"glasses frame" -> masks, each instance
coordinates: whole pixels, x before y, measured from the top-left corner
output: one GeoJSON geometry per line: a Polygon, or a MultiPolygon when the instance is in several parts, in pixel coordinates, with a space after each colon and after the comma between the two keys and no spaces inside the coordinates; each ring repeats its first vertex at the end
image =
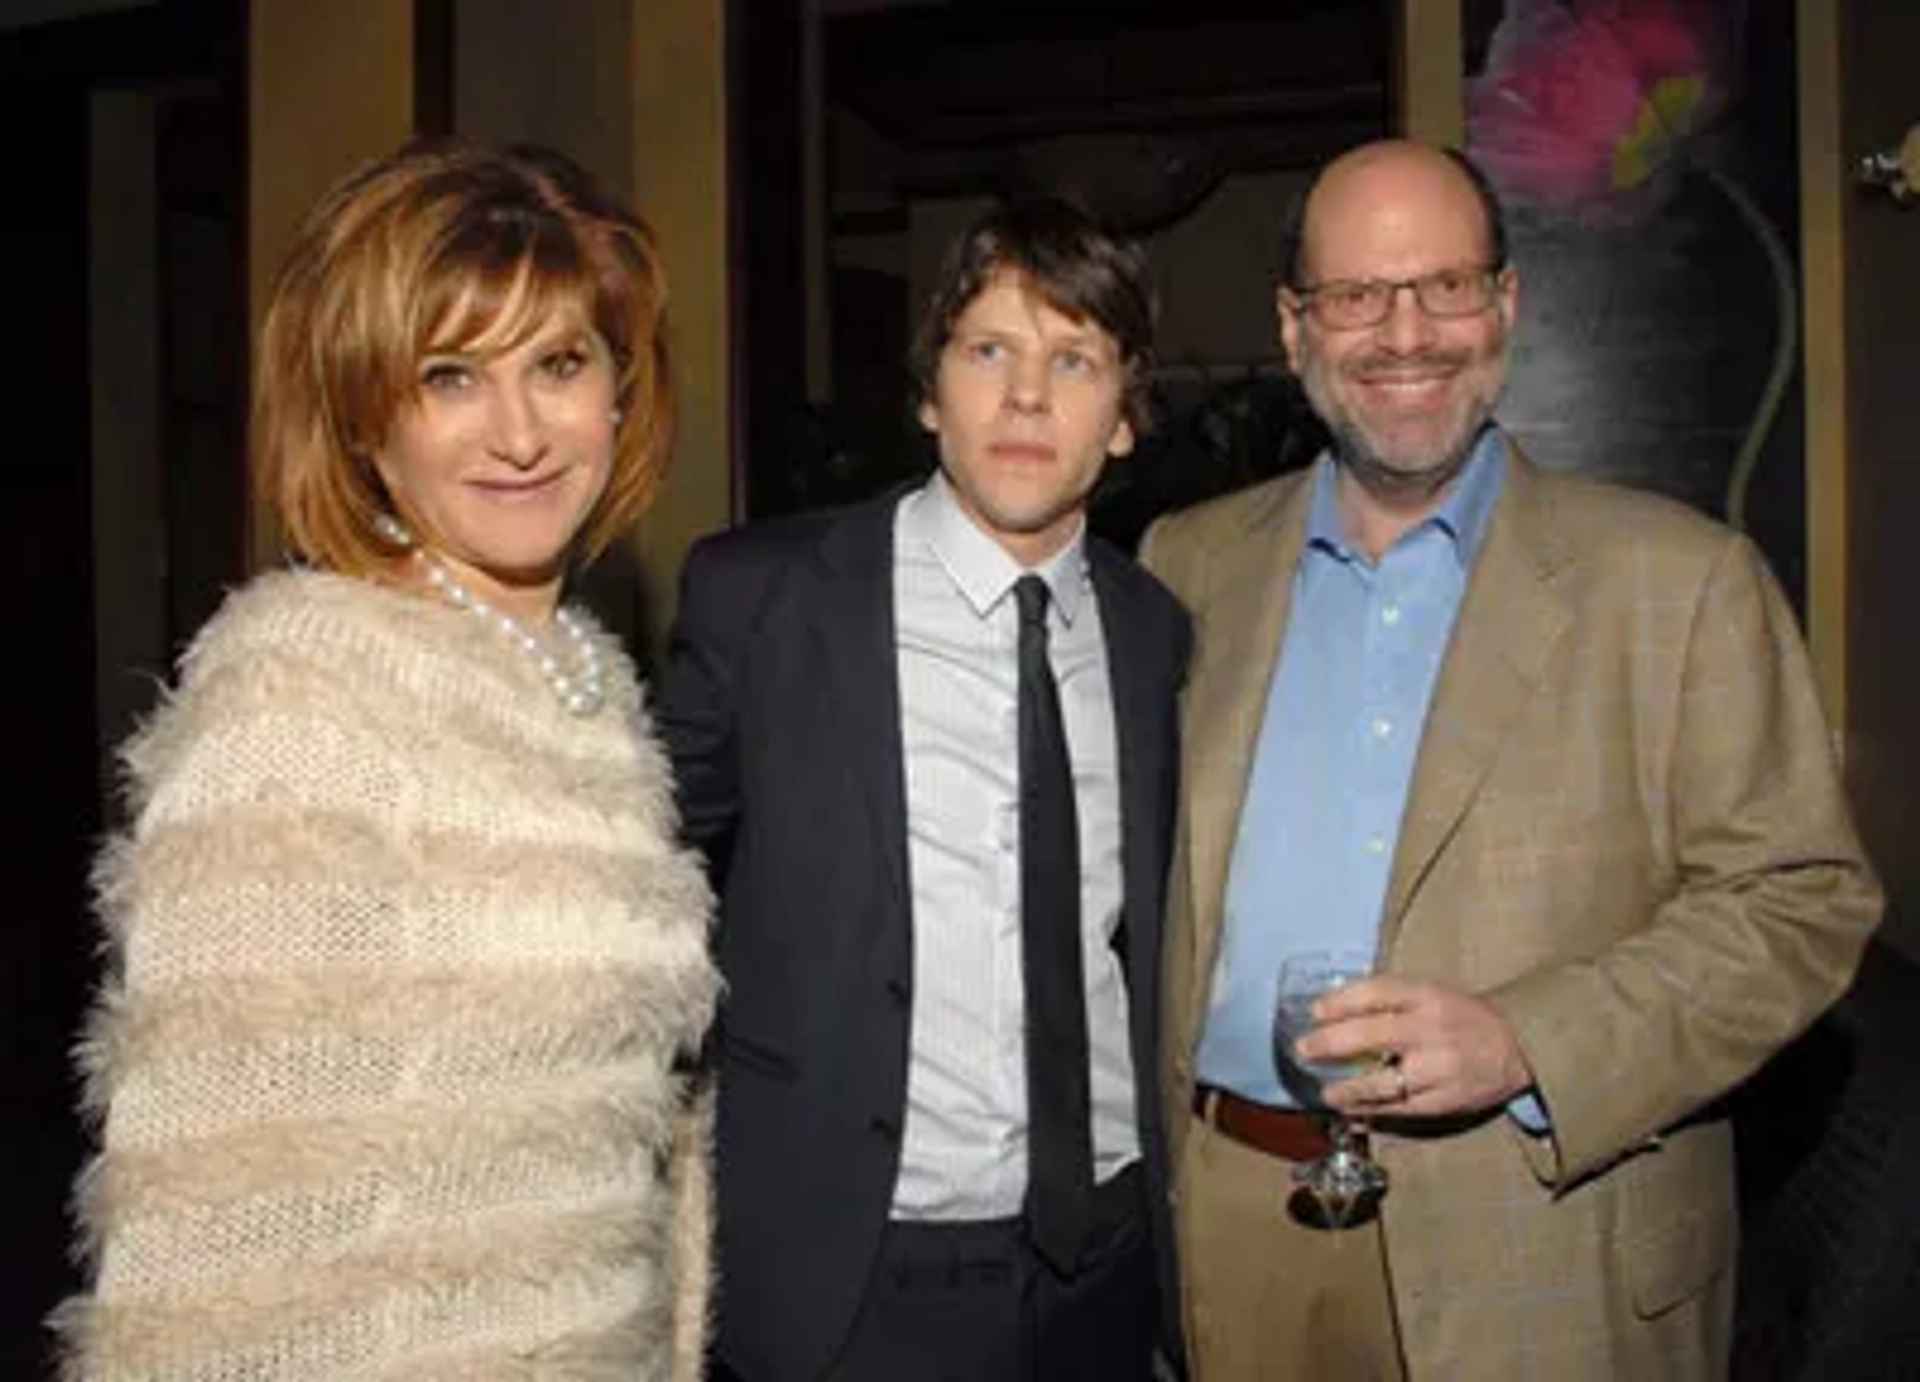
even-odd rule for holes
{"type": "Polygon", "coordinates": [[[1324,330],[1345,332],[1374,329],[1391,317],[1402,291],[1410,291],[1419,310],[1432,320],[1461,320],[1483,314],[1498,304],[1501,282],[1510,268],[1505,262],[1486,265],[1454,266],[1403,279],[1365,278],[1336,279],[1301,287],[1289,286],[1286,290],[1296,310],[1308,315],[1324,330]],[[1385,290],[1377,313],[1363,320],[1331,322],[1325,319],[1325,295],[1333,291],[1358,287],[1385,290]],[[1485,300],[1472,308],[1437,310],[1428,302],[1427,292],[1442,279],[1465,274],[1478,280],[1485,288],[1485,300]]]}

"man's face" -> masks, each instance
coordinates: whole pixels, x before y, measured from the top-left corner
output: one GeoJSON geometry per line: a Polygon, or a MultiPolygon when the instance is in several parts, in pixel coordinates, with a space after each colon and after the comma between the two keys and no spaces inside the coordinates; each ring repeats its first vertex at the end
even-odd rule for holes
{"type": "Polygon", "coordinates": [[[943,469],[961,505],[975,523],[1024,566],[1038,565],[1072,538],[1108,455],[1124,455],[1133,447],[1134,435],[1121,413],[1126,370],[1112,336],[1092,321],[1069,318],[1036,295],[1023,275],[1002,270],[960,313],[939,359],[933,393],[920,407],[920,421],[936,437],[943,469]]]}
{"type": "MultiPolygon", "coordinates": [[[[1512,270],[1501,272],[1488,309],[1468,316],[1435,318],[1422,309],[1410,288],[1394,293],[1386,318],[1370,328],[1328,330],[1288,288],[1280,289],[1279,308],[1284,347],[1314,409],[1332,431],[1340,459],[1364,482],[1444,484],[1463,463],[1500,394],[1506,375],[1506,341],[1518,297],[1512,270]]],[[[1488,268],[1488,231],[1478,198],[1456,166],[1429,150],[1395,148],[1361,154],[1330,170],[1313,193],[1305,223],[1304,287],[1355,280],[1406,281],[1439,271],[1488,268]]]]}

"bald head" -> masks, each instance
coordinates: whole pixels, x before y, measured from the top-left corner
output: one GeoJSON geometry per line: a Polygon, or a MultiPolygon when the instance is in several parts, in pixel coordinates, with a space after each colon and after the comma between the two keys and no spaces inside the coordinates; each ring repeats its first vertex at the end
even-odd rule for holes
{"type": "Polygon", "coordinates": [[[1395,138],[1368,143],[1341,154],[1323,168],[1296,209],[1287,233],[1284,281],[1294,287],[1305,287],[1327,275],[1315,264],[1316,246],[1326,243],[1358,209],[1382,209],[1419,220],[1470,218],[1488,267],[1504,267],[1509,252],[1504,213],[1490,184],[1480,170],[1459,151],[1395,138]]]}

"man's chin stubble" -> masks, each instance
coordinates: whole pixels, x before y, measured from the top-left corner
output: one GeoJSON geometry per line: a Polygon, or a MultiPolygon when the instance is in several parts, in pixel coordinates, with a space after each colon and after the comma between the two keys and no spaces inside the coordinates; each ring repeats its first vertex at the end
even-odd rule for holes
{"type": "Polygon", "coordinates": [[[1338,463],[1366,493],[1382,504],[1395,508],[1424,507],[1443,493],[1464,467],[1482,430],[1476,427],[1459,447],[1427,463],[1397,464],[1387,461],[1357,436],[1337,431],[1333,450],[1338,463]]]}

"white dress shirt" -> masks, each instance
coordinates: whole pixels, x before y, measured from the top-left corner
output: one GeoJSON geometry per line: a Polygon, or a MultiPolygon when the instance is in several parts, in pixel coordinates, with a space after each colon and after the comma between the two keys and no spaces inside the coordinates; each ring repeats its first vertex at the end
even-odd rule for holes
{"type": "MultiPolygon", "coordinates": [[[[902,500],[895,514],[894,598],[913,919],[913,995],[906,1117],[893,1212],[898,1219],[952,1221],[1008,1217],[1021,1211],[1028,1174],[1019,852],[1017,611],[1010,590],[1025,570],[966,515],[939,474],[902,500]]],[[[1058,685],[1076,792],[1081,871],[1083,973],[1087,990],[1092,1128],[1096,1180],[1104,1181],[1139,1156],[1125,987],[1111,939],[1120,919],[1122,876],[1116,733],[1100,614],[1085,556],[1083,531],[1036,572],[1049,585],[1050,659],[1058,685]]]]}

